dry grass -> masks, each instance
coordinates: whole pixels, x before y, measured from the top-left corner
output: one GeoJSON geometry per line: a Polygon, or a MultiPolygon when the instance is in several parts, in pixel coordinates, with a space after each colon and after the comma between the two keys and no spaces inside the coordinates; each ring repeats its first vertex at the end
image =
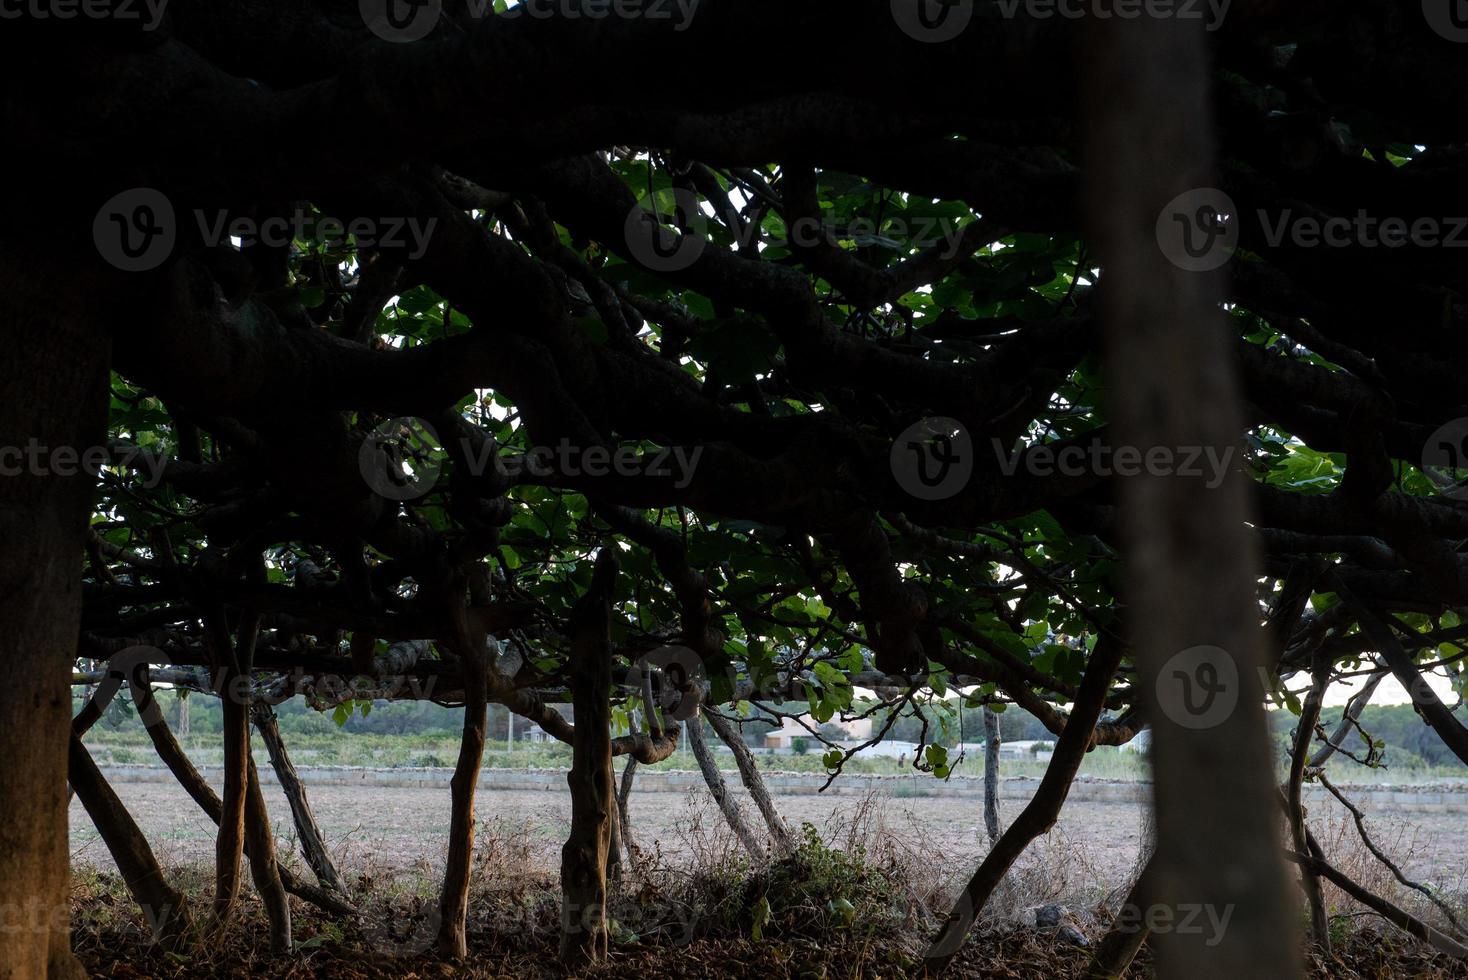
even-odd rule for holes
{"type": "MultiPolygon", "coordinates": [[[[842,802],[842,811],[820,835],[809,825],[795,829],[801,846],[784,861],[757,864],[744,853],[707,796],[692,794],[677,803],[671,839],[639,839],[640,854],[611,894],[612,957],[589,976],[692,975],[771,978],[921,975],[920,952],[972,867],[949,867],[934,858],[945,851],[905,815],[893,823],[876,797],[842,802]]],[[[263,911],[251,897],[231,928],[209,932],[186,955],[150,948],[147,925],[115,875],[82,872],[75,875],[76,945],[84,963],[99,977],[234,977],[331,978],[561,976],[555,960],[561,913],[557,884],[558,845],[524,822],[489,820],[479,825],[469,927],[471,959],[465,966],[443,963],[431,951],[437,927],[436,890],[441,863],[426,859],[407,867],[357,859],[348,877],[364,904],[361,917],[340,923],[294,901],[297,950],[290,958],[271,957],[266,949],[263,911]]],[[[1090,955],[1033,926],[1037,907],[1060,904],[1068,921],[1094,940],[1102,933],[1120,894],[1074,840],[1057,830],[1041,839],[1005,882],[950,974],[959,977],[1051,978],[1080,975],[1090,955]]],[[[1374,919],[1357,916],[1341,894],[1330,894],[1341,929],[1336,962],[1315,967],[1320,977],[1463,977],[1468,971],[1374,919]]],[[[1374,891],[1410,904],[1411,899],[1355,840],[1354,826],[1331,824],[1318,830],[1331,859],[1374,891]]],[[[212,886],[209,869],[195,865],[168,869],[204,919],[212,886]]],[[[1404,828],[1377,841],[1395,854],[1418,845],[1404,828]]],[[[1128,976],[1150,976],[1150,957],[1145,949],[1128,976]]]]}

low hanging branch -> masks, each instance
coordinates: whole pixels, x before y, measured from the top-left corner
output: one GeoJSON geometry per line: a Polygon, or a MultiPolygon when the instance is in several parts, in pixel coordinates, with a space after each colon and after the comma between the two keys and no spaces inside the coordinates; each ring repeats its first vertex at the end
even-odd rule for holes
{"type": "Polygon", "coordinates": [[[273,707],[260,701],[251,707],[251,716],[265,746],[278,781],[290,807],[304,857],[321,885],[345,897],[347,889],[327,849],[304,786],[295,767],[288,756],[273,707]]]}
{"type": "Polygon", "coordinates": [[[194,924],[184,895],[169,884],[143,833],[105,779],[79,738],[73,735],[69,742],[69,781],[107,846],[131,894],[142,910],[156,940],[174,949],[190,941],[194,924]]]}
{"type": "Polygon", "coordinates": [[[1052,759],[1033,798],[991,849],[964,889],[949,916],[925,953],[924,964],[931,975],[938,975],[955,956],[988,899],[1011,866],[1035,838],[1049,831],[1054,825],[1081,764],[1093,744],[1094,729],[1102,711],[1109,685],[1122,659],[1123,645],[1108,633],[1102,633],[1091,655],[1070,718],[1058,739],[1052,759]]]}
{"type": "Polygon", "coordinates": [[[703,734],[701,716],[696,715],[686,721],[688,743],[712,796],[733,832],[744,848],[756,862],[762,862],[766,856],[765,850],[748,826],[741,811],[737,800],[731,795],[703,734]]]}
{"type": "Polygon", "coordinates": [[[789,830],[774,804],[754,758],[737,727],[717,710],[708,710],[703,713],[715,733],[731,750],[743,783],[764,819],[776,855],[784,857],[794,850],[794,842],[789,830]]]}

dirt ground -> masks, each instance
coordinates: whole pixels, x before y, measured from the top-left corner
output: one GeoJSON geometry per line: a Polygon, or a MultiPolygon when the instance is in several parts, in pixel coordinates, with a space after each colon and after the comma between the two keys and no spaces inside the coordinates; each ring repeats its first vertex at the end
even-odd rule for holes
{"type": "MultiPolygon", "coordinates": [[[[986,850],[980,802],[973,798],[779,795],[776,803],[792,828],[809,821],[829,840],[849,847],[852,821],[859,821],[861,840],[878,840],[929,867],[940,854],[944,879],[967,875],[986,850]]],[[[449,793],[445,790],[318,785],[309,790],[318,821],[343,870],[393,872],[440,867],[449,821],[449,793]]],[[[1126,881],[1137,860],[1145,814],[1140,803],[1071,802],[1052,833],[1037,843],[1026,860],[1046,864],[1056,899],[1097,900],[1126,881]]],[[[1366,809],[1371,834],[1408,875],[1455,892],[1468,887],[1468,814],[1461,812],[1396,812],[1382,807],[1366,809]]],[[[657,847],[670,864],[684,862],[731,846],[727,831],[706,793],[634,792],[630,803],[635,842],[646,851],[657,847]]],[[[536,864],[553,871],[569,826],[569,796],[563,791],[480,790],[477,807],[480,847],[495,839],[529,849],[536,864]]],[[[194,864],[213,860],[214,825],[175,784],[117,782],[114,787],[165,864],[194,864]]],[[[113,870],[111,859],[79,802],[72,802],[71,816],[73,866],[113,870]]],[[[1312,813],[1312,825],[1334,860],[1360,851],[1348,814],[1332,801],[1327,812],[1312,813]]],[[[267,784],[268,803],[283,849],[290,849],[294,833],[285,799],[267,784]]],[[[1006,802],[1006,819],[1019,812],[1023,801],[1006,802]]],[[[758,825],[758,815],[745,797],[745,813],[758,825]]]]}

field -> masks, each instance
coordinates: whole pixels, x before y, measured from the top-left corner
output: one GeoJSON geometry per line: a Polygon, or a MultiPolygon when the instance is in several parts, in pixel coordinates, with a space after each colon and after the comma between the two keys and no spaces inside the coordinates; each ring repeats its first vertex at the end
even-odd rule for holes
{"type": "MultiPolygon", "coordinates": [[[[344,869],[400,872],[439,866],[450,819],[447,790],[318,784],[311,788],[311,799],[324,834],[344,869]]],[[[949,878],[968,873],[985,852],[980,801],[970,798],[791,794],[776,795],[777,806],[793,828],[808,822],[827,840],[846,841],[854,819],[861,818],[864,831],[911,848],[915,854],[942,852],[949,878]]],[[[1093,901],[1123,882],[1134,866],[1142,838],[1144,811],[1142,804],[1072,801],[1033,858],[1057,876],[1052,900],[1093,901]]],[[[1369,828],[1408,874],[1451,890],[1462,889],[1468,862],[1468,836],[1462,833],[1465,810],[1441,812],[1367,805],[1369,828]]],[[[706,793],[634,792],[630,804],[634,840],[645,849],[658,848],[671,863],[693,861],[711,846],[729,846],[722,822],[706,793]]],[[[114,787],[165,863],[188,864],[212,859],[214,826],[175,784],[116,781],[114,787]]],[[[537,864],[554,871],[569,824],[569,796],[565,791],[480,790],[477,807],[481,840],[504,838],[525,842],[537,864]]],[[[110,868],[111,861],[79,803],[71,809],[73,862],[110,868]]],[[[1342,832],[1319,834],[1349,847],[1354,834],[1344,810],[1332,802],[1315,824],[1342,832]]],[[[268,799],[277,834],[288,850],[293,832],[285,799],[267,782],[268,799]]],[[[1002,807],[1007,818],[1017,813],[1024,801],[1010,798],[1002,807]]],[[[745,798],[745,809],[751,821],[759,818],[745,798]]]]}

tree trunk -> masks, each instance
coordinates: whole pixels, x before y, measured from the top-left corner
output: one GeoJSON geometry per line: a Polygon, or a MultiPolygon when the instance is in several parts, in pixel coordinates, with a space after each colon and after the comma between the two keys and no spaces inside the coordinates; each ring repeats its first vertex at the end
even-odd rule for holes
{"type": "Polygon", "coordinates": [[[630,796],[639,762],[634,756],[629,756],[625,763],[616,797],[620,835],[629,862],[635,863],[637,855],[637,846],[633,837],[628,813],[630,796]]]}
{"type": "Polygon", "coordinates": [[[614,548],[601,550],[590,588],[572,610],[570,626],[572,648],[569,678],[575,717],[572,767],[568,777],[572,800],[571,830],[562,852],[562,905],[560,959],[568,972],[603,959],[607,953],[606,894],[605,868],[610,841],[610,812],[615,803],[612,777],[610,723],[611,651],[610,626],[612,590],[618,567],[614,548]]]}
{"type": "Polygon", "coordinates": [[[745,821],[737,800],[731,796],[703,735],[701,717],[697,715],[684,723],[689,747],[697,762],[711,794],[740,843],[756,862],[762,862],[768,855],[745,821]]]}
{"type": "Polygon", "coordinates": [[[83,976],[82,969],[70,951],[67,810],[67,774],[71,713],[70,675],[79,631],[82,561],[94,477],[67,463],[70,455],[104,443],[108,393],[109,337],[103,321],[109,289],[72,250],[34,237],[27,229],[23,246],[10,237],[0,243],[0,320],[6,335],[0,366],[0,446],[13,450],[47,449],[0,480],[0,542],[4,542],[5,560],[0,566],[0,659],[6,669],[6,693],[0,697],[0,742],[7,756],[0,768],[0,798],[6,805],[0,828],[0,885],[14,908],[9,923],[20,927],[0,929],[0,980],[83,976]]]}
{"type": "MultiPolygon", "coordinates": [[[[217,825],[221,819],[223,808],[221,800],[196,769],[172,734],[161,712],[148,712],[147,707],[154,695],[150,690],[134,681],[132,689],[135,704],[147,724],[146,729],[160,757],[187,793],[217,825]]],[[[283,886],[287,891],[330,913],[343,916],[355,914],[356,909],[335,895],[319,887],[298,879],[286,868],[277,863],[277,870],[283,886]]],[[[245,857],[252,857],[252,851],[247,839],[245,857]]]]}
{"type": "MultiPolygon", "coordinates": [[[[1312,686],[1303,703],[1292,748],[1291,764],[1286,783],[1287,813],[1295,851],[1302,854],[1309,853],[1305,815],[1302,799],[1302,783],[1314,733],[1322,708],[1324,695],[1330,679],[1333,663],[1329,655],[1317,653],[1312,672],[1312,686]]],[[[1310,866],[1301,865],[1301,885],[1306,896],[1311,918],[1311,934],[1315,942],[1329,958],[1331,950],[1329,923],[1319,877],[1310,866]]]]}
{"type": "Polygon", "coordinates": [[[456,959],[467,958],[467,915],[472,864],[475,818],[474,803],[486,736],[487,714],[485,649],[483,636],[470,636],[465,628],[458,644],[465,675],[465,711],[460,751],[451,783],[452,808],[449,847],[439,905],[440,916],[438,946],[443,955],[456,959]]]}
{"type": "Polygon", "coordinates": [[[708,711],[704,714],[717,736],[731,749],[743,783],[760,812],[768,829],[776,855],[783,858],[794,850],[794,841],[785,822],[774,805],[758,767],[757,763],[736,726],[716,711],[708,711]]]}
{"type": "Polygon", "coordinates": [[[288,897],[280,876],[274,838],[267,809],[253,759],[246,753],[247,774],[245,835],[244,842],[249,854],[252,880],[266,910],[270,929],[270,950],[277,954],[289,952],[292,946],[292,926],[288,897]]]}
{"type": "Polygon", "coordinates": [[[1089,751],[1110,683],[1120,663],[1123,651],[1121,642],[1103,634],[1091,654],[1074,706],[1058,739],[1053,757],[1033,798],[993,846],[964,889],[949,916],[925,954],[924,964],[931,975],[940,974],[957,952],[990,896],[1013,864],[1035,838],[1049,831],[1054,825],[1085,754],[1089,751]]]}
{"type": "Polygon", "coordinates": [[[237,906],[241,882],[242,858],[245,843],[250,745],[248,718],[247,662],[253,658],[253,644],[259,628],[258,616],[250,616],[241,624],[238,636],[239,652],[232,647],[224,609],[216,608],[206,619],[215,669],[222,680],[221,689],[223,761],[223,806],[216,842],[216,892],[214,902],[215,917],[222,922],[231,918],[237,906]]]}
{"type": "Polygon", "coordinates": [[[985,827],[991,845],[998,839],[1002,831],[999,802],[999,780],[1000,750],[1002,743],[1000,716],[985,703],[982,713],[985,731],[984,812],[985,827]]]}
{"type": "Polygon", "coordinates": [[[1086,128],[1088,225],[1105,278],[1100,294],[1112,445],[1148,454],[1159,449],[1174,465],[1148,463],[1145,474],[1117,478],[1129,624],[1151,727],[1158,837],[1155,900],[1165,907],[1202,905],[1233,912],[1229,929],[1211,948],[1199,932],[1172,930],[1156,935],[1159,977],[1195,980],[1248,976],[1295,977],[1301,970],[1278,845],[1279,828],[1259,674],[1266,665],[1257,591],[1258,561],[1250,529],[1249,484],[1239,466],[1231,465],[1218,483],[1205,467],[1186,465],[1204,451],[1214,460],[1234,462],[1244,428],[1219,275],[1191,262],[1194,233],[1223,251],[1226,224],[1209,213],[1239,221],[1230,204],[1206,189],[1214,185],[1208,61],[1201,21],[1146,17],[1130,21],[1089,21],[1082,51],[1086,128]]]}
{"type": "Polygon", "coordinates": [[[178,704],[178,726],[180,738],[188,738],[190,733],[190,700],[186,692],[180,691],[177,696],[178,704]]]}
{"type": "Polygon", "coordinates": [[[109,850],[133,899],[139,904],[155,940],[170,948],[177,948],[189,943],[194,925],[184,895],[169,884],[144,835],[104,777],[79,738],[72,737],[69,751],[69,780],[109,850]]]}
{"type": "Polygon", "coordinates": [[[290,807],[304,857],[321,885],[345,896],[347,889],[329,854],[302,782],[286,751],[274,712],[270,705],[262,702],[254,705],[251,711],[255,726],[265,745],[278,780],[290,807]]]}

